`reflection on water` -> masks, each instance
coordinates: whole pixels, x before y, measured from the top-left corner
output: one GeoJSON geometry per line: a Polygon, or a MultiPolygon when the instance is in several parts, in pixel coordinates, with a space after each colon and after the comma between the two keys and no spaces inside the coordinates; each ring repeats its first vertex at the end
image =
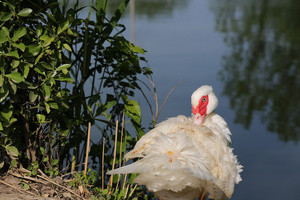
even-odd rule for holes
{"type": "MultiPolygon", "coordinates": [[[[170,17],[175,12],[186,9],[187,5],[189,4],[190,0],[138,0],[131,0],[131,2],[134,1],[135,9],[135,13],[136,17],[140,18],[141,17],[145,17],[149,20],[153,20],[158,19],[162,17],[170,17]]],[[[121,0],[113,0],[115,1],[110,1],[110,6],[109,8],[111,12],[115,10],[121,0]]],[[[124,14],[128,14],[128,11],[127,13],[124,14]]]]}
{"type": "Polygon", "coordinates": [[[287,0],[283,1],[273,0],[256,0],[248,1],[232,0],[228,1],[216,0],[212,3],[212,9],[215,15],[216,21],[216,29],[224,34],[224,40],[231,48],[231,52],[224,56],[223,70],[220,72],[221,79],[225,84],[224,94],[230,97],[230,104],[236,114],[235,121],[242,124],[246,127],[250,125],[255,112],[259,112],[261,119],[266,125],[269,131],[276,132],[281,140],[287,141],[292,140],[296,141],[300,140],[300,36],[300,5],[298,0],[287,0]]]}

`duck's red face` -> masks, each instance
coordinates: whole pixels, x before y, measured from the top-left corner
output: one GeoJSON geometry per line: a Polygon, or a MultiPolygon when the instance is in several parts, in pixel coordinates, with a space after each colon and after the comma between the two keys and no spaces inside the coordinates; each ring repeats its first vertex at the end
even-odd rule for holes
{"type": "Polygon", "coordinates": [[[208,96],[207,94],[206,96],[202,96],[199,101],[198,105],[197,105],[195,109],[192,105],[193,119],[193,121],[195,125],[199,126],[203,124],[204,119],[207,115],[207,106],[209,101],[208,96]]]}

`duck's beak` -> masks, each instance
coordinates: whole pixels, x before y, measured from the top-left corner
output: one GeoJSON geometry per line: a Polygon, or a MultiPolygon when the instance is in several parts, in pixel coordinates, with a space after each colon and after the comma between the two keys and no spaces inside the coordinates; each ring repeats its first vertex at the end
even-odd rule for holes
{"type": "Polygon", "coordinates": [[[205,115],[201,116],[200,113],[195,113],[197,114],[193,115],[193,123],[197,126],[198,126],[202,125],[205,117],[205,115]]]}

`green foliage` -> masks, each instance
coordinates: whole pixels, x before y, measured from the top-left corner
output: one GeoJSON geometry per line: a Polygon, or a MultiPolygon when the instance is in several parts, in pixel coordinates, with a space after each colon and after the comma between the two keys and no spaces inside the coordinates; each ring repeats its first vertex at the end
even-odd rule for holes
{"type": "Polygon", "coordinates": [[[69,182],[69,185],[76,188],[80,185],[84,187],[85,188],[87,188],[89,184],[90,185],[94,185],[95,183],[97,172],[95,171],[91,171],[91,169],[89,169],[88,172],[91,172],[87,175],[83,175],[85,174],[82,172],[76,173],[74,176],[73,180],[69,182]]]}
{"type": "MultiPolygon", "coordinates": [[[[133,99],[136,90],[141,90],[138,83],[138,75],[151,75],[151,70],[146,67],[142,67],[140,62],[146,59],[138,56],[145,53],[143,49],[132,44],[121,35],[125,27],[117,23],[130,0],[123,0],[109,21],[106,17],[108,1],[97,0],[95,5],[90,8],[89,15],[86,19],[79,18],[78,14],[83,8],[78,8],[78,0],[71,9],[64,4],[60,5],[57,0],[43,1],[18,0],[4,1],[0,0],[0,7],[0,168],[12,161],[13,166],[17,161],[32,172],[28,175],[35,176],[39,168],[52,177],[58,175],[61,170],[65,172],[80,170],[80,166],[84,161],[83,151],[87,142],[87,126],[89,122],[100,130],[96,134],[99,141],[92,144],[91,159],[95,167],[102,162],[102,154],[105,160],[104,170],[111,169],[112,147],[117,119],[121,124],[129,120],[139,135],[144,133],[141,124],[141,111],[137,102],[133,99]],[[95,14],[96,22],[90,19],[91,13],[95,14]],[[104,151],[99,147],[104,146],[104,151]],[[109,142],[103,143],[104,139],[109,142]]],[[[122,156],[128,148],[132,148],[135,139],[131,138],[126,129],[119,128],[117,140],[118,147],[117,156],[122,156]]],[[[90,180],[95,178],[92,172],[83,179],[75,178],[81,184],[95,184],[90,180]]],[[[108,177],[102,175],[100,180],[107,184],[108,177]]],[[[118,159],[115,163],[122,164],[118,159]]],[[[122,191],[117,194],[122,196],[122,191]]]]}

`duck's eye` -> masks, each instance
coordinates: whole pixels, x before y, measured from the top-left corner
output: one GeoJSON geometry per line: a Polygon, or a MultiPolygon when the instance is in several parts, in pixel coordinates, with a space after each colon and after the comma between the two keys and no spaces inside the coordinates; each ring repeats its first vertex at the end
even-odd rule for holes
{"type": "Polygon", "coordinates": [[[206,97],[203,97],[202,100],[202,102],[205,102],[206,101],[206,97]]]}

